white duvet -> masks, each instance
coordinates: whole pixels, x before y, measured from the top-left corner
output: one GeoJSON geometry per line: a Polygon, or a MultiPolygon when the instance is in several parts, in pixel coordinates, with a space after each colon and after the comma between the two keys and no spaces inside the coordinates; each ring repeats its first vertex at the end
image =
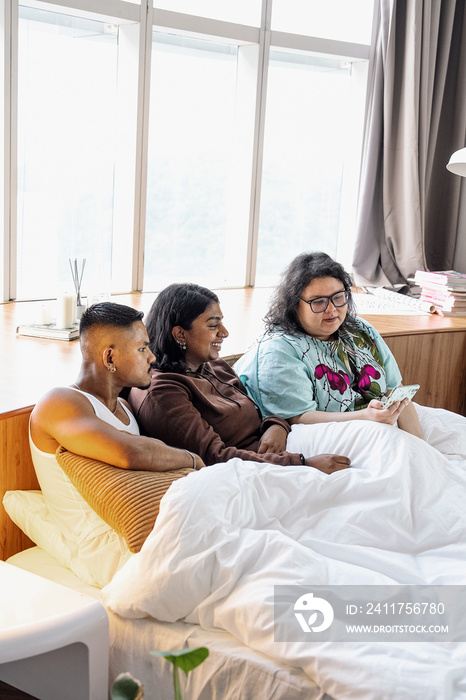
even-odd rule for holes
{"type": "Polygon", "coordinates": [[[449,455],[445,456],[432,446],[393,427],[358,421],[294,427],[288,439],[288,450],[308,455],[329,452],[349,455],[352,467],[329,476],[311,468],[274,466],[236,460],[206,468],[174,483],[164,498],[157,522],[143,549],[126,564],[104,590],[105,605],[124,617],[150,617],[169,622],[183,619],[206,628],[223,628],[250,646],[282,662],[300,667],[327,693],[337,700],[466,700],[466,643],[275,642],[273,634],[273,596],[275,584],[323,585],[328,584],[466,584],[466,420],[445,412],[424,410],[420,415],[427,439],[449,455]]]}

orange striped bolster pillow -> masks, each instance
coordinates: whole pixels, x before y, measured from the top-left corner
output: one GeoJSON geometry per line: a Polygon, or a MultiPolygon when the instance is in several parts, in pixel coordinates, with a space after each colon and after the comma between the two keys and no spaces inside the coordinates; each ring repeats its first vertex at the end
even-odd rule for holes
{"type": "Polygon", "coordinates": [[[185,468],[164,472],[154,472],[122,469],[99,461],[80,456],[68,451],[62,446],[55,452],[58,463],[83,498],[100,517],[125,539],[131,552],[138,552],[152,529],[159,512],[161,499],[174,481],[193,472],[191,468],[185,468]]]}

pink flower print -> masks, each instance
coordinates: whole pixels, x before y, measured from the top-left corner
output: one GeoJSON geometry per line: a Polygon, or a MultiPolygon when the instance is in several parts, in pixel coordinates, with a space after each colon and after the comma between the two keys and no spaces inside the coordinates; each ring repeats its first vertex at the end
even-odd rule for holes
{"type": "Polygon", "coordinates": [[[339,391],[342,396],[350,384],[348,375],[344,374],[340,369],[337,374],[331,371],[327,373],[328,378],[331,388],[339,391]]]}
{"type": "Polygon", "coordinates": [[[370,387],[372,379],[379,379],[381,375],[375,368],[370,365],[364,365],[361,370],[360,376],[358,380],[358,387],[363,391],[367,391],[370,387]]]}
{"type": "Polygon", "coordinates": [[[326,374],[328,379],[331,389],[339,391],[342,396],[350,384],[349,377],[341,370],[335,372],[325,365],[323,364],[318,364],[315,369],[315,377],[318,379],[322,379],[326,374]]]}
{"type": "Polygon", "coordinates": [[[315,377],[318,379],[322,379],[325,373],[326,375],[329,370],[330,369],[328,367],[322,364],[320,364],[316,366],[315,371],[315,377]]]}

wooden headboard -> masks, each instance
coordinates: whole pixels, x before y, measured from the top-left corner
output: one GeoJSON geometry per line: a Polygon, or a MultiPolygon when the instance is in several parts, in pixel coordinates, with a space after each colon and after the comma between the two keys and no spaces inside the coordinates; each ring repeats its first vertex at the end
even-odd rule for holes
{"type": "Polygon", "coordinates": [[[1,502],[5,491],[18,489],[25,490],[39,488],[32,462],[29,448],[28,429],[29,417],[33,407],[29,407],[0,415],[0,439],[1,451],[0,474],[0,559],[5,560],[10,556],[29,547],[33,546],[33,542],[14,524],[6,513],[1,502]]]}

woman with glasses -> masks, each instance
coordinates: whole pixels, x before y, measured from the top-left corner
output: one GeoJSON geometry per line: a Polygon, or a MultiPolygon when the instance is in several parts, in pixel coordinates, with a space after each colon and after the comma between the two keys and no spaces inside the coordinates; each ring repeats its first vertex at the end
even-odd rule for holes
{"type": "Polygon", "coordinates": [[[235,370],[264,415],[278,415],[288,420],[291,424],[300,423],[307,424],[358,419],[393,425],[397,422],[401,428],[419,437],[423,436],[415,408],[407,399],[384,409],[380,399],[387,391],[399,385],[402,378],[394,357],[379,333],[367,322],[356,316],[351,293],[351,279],[342,266],[324,252],[302,253],[291,262],[274,294],[270,308],[266,316],[266,334],[235,365],[235,370]]]}

